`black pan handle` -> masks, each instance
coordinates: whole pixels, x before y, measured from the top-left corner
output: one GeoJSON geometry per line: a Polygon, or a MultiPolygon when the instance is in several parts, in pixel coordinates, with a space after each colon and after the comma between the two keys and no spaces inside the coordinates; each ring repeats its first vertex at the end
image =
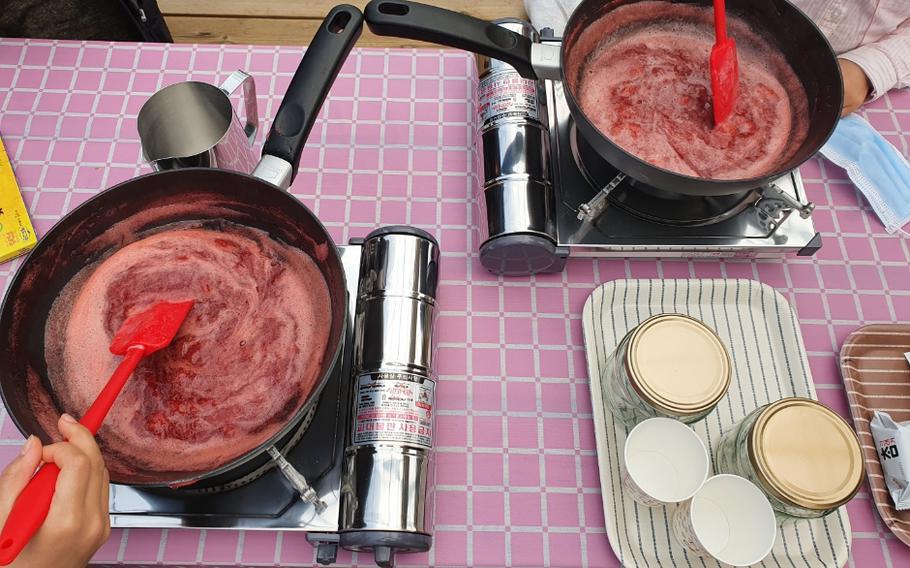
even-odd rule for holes
{"type": "Polygon", "coordinates": [[[485,55],[512,65],[523,77],[533,79],[538,78],[532,67],[531,50],[532,43],[528,38],[492,23],[456,12],[424,4],[402,0],[371,0],[364,9],[365,18],[369,28],[374,34],[426,41],[485,55]]]}
{"type": "Polygon", "coordinates": [[[293,77],[282,101],[263,147],[263,155],[271,155],[292,164],[291,181],[296,174],[303,148],[329,90],[353,46],[361,34],[363,23],[363,14],[358,8],[348,5],[338,5],[329,12],[306,51],[293,77]]]}

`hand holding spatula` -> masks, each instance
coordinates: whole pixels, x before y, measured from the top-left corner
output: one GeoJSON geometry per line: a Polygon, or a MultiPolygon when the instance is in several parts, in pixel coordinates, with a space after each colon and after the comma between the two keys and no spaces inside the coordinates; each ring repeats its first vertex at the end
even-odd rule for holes
{"type": "MultiPolygon", "coordinates": [[[[110,352],[124,357],[96,399],[79,422],[95,434],[133,371],[143,358],[168,346],[173,340],[193,305],[193,301],[174,303],[162,302],[125,320],[111,342],[110,352]]],[[[60,470],[54,463],[42,465],[17,498],[0,535],[0,566],[11,564],[44,522],[50,508],[60,470]]]]}

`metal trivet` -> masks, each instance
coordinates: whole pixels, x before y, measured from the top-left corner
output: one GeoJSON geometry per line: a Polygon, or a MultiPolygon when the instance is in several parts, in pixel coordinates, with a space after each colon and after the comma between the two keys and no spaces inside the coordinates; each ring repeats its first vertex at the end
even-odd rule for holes
{"type": "MultiPolygon", "coordinates": [[[[177,491],[192,495],[214,494],[239,488],[259,478],[270,470],[275,468],[278,464],[274,460],[270,460],[261,466],[247,475],[223,484],[208,487],[194,488],[191,486],[187,488],[178,488],[177,491]]],[[[318,399],[310,410],[303,418],[300,424],[294,432],[292,436],[284,446],[279,449],[281,454],[285,454],[297,444],[306,432],[314,417],[318,406],[318,399]]]]}
{"type": "Polygon", "coordinates": [[[715,196],[695,196],[669,192],[646,185],[624,175],[595,152],[586,139],[578,134],[574,121],[570,127],[571,153],[578,168],[592,187],[613,187],[605,196],[608,202],[646,221],[672,226],[698,227],[718,223],[728,219],[755,205],[762,198],[762,190],[758,189],[738,194],[715,196]]]}

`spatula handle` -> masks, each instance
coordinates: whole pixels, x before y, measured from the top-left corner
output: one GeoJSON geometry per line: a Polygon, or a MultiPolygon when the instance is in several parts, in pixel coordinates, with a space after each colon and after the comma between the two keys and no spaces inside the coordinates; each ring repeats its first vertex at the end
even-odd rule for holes
{"type": "Polygon", "coordinates": [[[140,346],[130,348],[105,386],[79,422],[95,435],[107,414],[133,371],[145,354],[145,349],[140,346]]]}
{"type": "Polygon", "coordinates": [[[725,0],[713,0],[714,8],[714,17],[716,41],[718,43],[725,41],[727,37],[726,28],[725,5],[725,0]]]}
{"type": "Polygon", "coordinates": [[[17,498],[12,508],[0,535],[0,566],[5,566],[13,562],[21,551],[41,526],[47,516],[54,493],[56,483],[60,470],[54,463],[48,463],[43,465],[32,478],[17,498]]]}

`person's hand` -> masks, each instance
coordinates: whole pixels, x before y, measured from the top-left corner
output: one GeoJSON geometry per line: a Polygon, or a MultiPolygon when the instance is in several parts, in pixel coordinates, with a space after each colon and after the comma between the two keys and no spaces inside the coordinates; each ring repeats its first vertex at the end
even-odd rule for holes
{"type": "Polygon", "coordinates": [[[83,568],[110,535],[110,524],[108,511],[109,491],[109,476],[98,447],[91,432],[67,415],[63,415],[58,423],[59,431],[67,441],[42,447],[40,441],[32,435],[25,444],[21,453],[0,475],[0,526],[4,525],[15,500],[42,461],[55,463],[61,470],[56,485],[56,490],[45,522],[11,565],[16,568],[83,568]]]}
{"type": "Polygon", "coordinates": [[[846,116],[858,109],[861,105],[865,103],[872,90],[872,86],[867,76],[860,66],[850,60],[838,58],[838,60],[843,78],[844,98],[844,103],[842,111],[842,116],[846,116]]]}

